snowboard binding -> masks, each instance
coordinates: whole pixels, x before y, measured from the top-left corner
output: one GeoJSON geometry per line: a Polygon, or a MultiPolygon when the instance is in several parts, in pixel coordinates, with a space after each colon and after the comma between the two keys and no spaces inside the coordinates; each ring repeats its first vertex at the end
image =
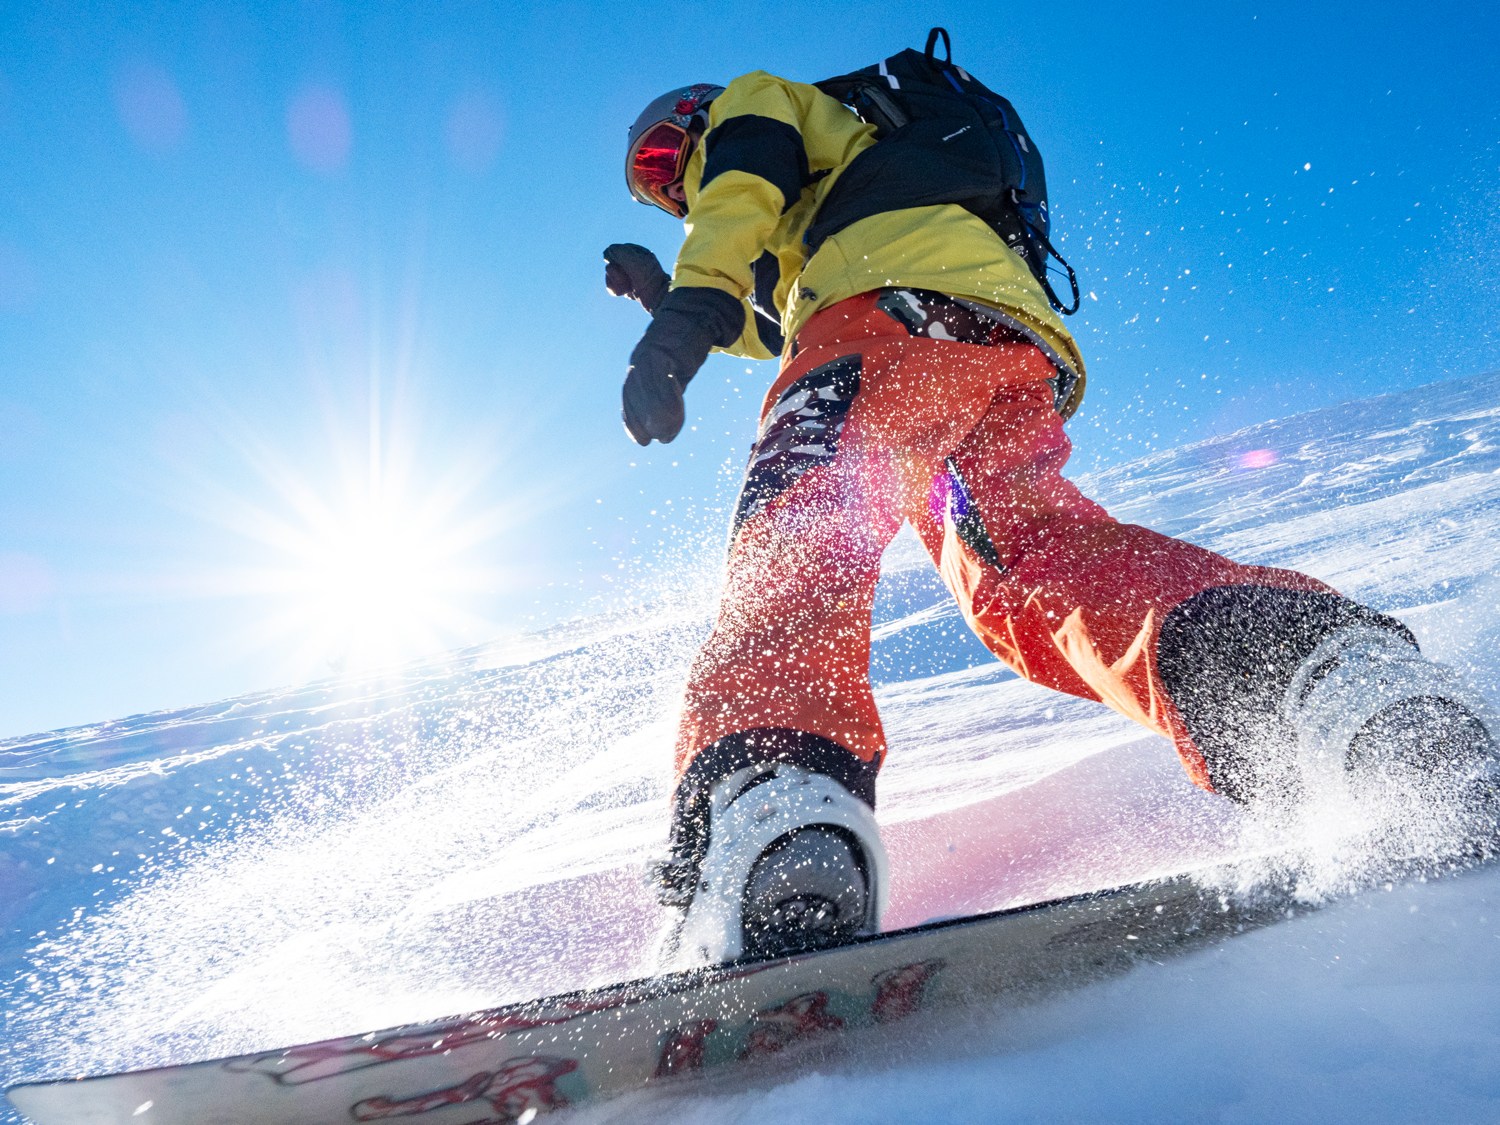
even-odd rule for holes
{"type": "Polygon", "coordinates": [[[1452,669],[1425,658],[1409,639],[1388,629],[1351,626],[1332,631],[1295,671],[1281,710],[1297,734],[1297,753],[1303,779],[1310,792],[1344,792],[1374,801],[1392,810],[1423,809],[1439,813],[1455,827],[1464,848],[1488,854],[1494,850],[1500,816],[1500,725],[1483,699],[1452,669]]]}
{"type": "Polygon", "coordinates": [[[1352,625],[1330,633],[1295,672],[1283,704],[1283,713],[1297,734],[1299,757],[1306,777],[1334,785],[1344,773],[1355,777],[1381,774],[1460,784],[1478,779],[1494,769],[1497,750],[1487,706],[1453,670],[1423,657],[1417,647],[1400,634],[1384,629],[1352,625]]]}
{"type": "Polygon", "coordinates": [[[659,868],[663,902],[675,915],[663,940],[660,956],[663,969],[680,969],[744,959],[762,959],[844,943],[858,936],[878,932],[888,884],[887,860],[872,811],[833,777],[786,763],[764,763],[740,769],[714,785],[710,798],[708,844],[695,872],[681,859],[659,868]]]}

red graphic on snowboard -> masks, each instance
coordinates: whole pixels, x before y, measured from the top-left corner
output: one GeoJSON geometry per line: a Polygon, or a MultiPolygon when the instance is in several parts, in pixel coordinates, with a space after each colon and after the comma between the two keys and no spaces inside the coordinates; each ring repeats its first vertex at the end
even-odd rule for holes
{"type": "Polygon", "coordinates": [[[659,1055],[653,1078],[659,1078],[703,1069],[706,1038],[719,1026],[716,1019],[703,1019],[670,1030],[665,1037],[659,1055]]]}
{"type": "Polygon", "coordinates": [[[761,1010],[753,1017],[753,1025],[739,1054],[742,1059],[779,1052],[794,1042],[828,1031],[841,1030],[845,1020],[826,1011],[829,1000],[828,992],[818,991],[797,996],[778,1007],[761,1010]]]}
{"type": "Polygon", "coordinates": [[[872,1016],[879,1023],[895,1022],[905,1018],[919,1009],[923,1002],[928,984],[946,964],[942,959],[935,959],[905,965],[878,973],[871,979],[877,990],[871,1009],[872,1016]]]}
{"type": "MultiPolygon", "coordinates": [[[[297,1086],[392,1063],[424,1058],[484,1044],[503,1049],[497,1041],[514,1032],[564,1024],[583,1015],[628,1007],[636,996],[631,989],[619,987],[550,1005],[481,1014],[467,1019],[406,1028],[380,1035],[354,1036],[229,1061],[225,1065],[233,1071],[263,1073],[283,1086],[297,1086]]],[[[512,1125],[520,1116],[570,1105],[568,1097],[556,1087],[559,1079],[578,1070],[579,1061],[551,1056],[508,1058],[495,1069],[479,1071],[459,1084],[406,1097],[379,1096],[362,1100],[350,1110],[354,1121],[370,1121],[417,1116],[456,1106],[485,1102],[496,1114],[472,1125],[512,1125]]],[[[738,1058],[748,1059],[777,1053],[802,1040],[846,1027],[846,1019],[829,1010],[830,993],[819,991],[797,995],[780,1004],[758,1010],[744,1026],[738,1058]]],[[[873,975],[868,1007],[851,1015],[855,1023],[900,1021],[921,1008],[930,984],[947,963],[939,959],[903,964],[873,975]]],[[[701,1071],[708,1061],[708,1040],[718,1032],[738,1039],[741,1029],[721,1027],[720,1020],[705,1018],[669,1028],[661,1038],[653,1079],[701,1071]]],[[[769,966],[739,966],[716,976],[722,981],[755,975],[769,966]]]]}
{"type": "Polygon", "coordinates": [[[359,1036],[296,1047],[227,1062],[228,1070],[262,1072],[283,1085],[299,1085],[389,1063],[435,1055],[494,1039],[510,1032],[565,1023],[581,1015],[618,1006],[619,998],[613,994],[589,1002],[575,1001],[532,1013],[503,1013],[477,1016],[470,1020],[401,1030],[378,1038],[359,1036]]]}
{"type": "MultiPolygon", "coordinates": [[[[754,1015],[739,1058],[776,1053],[793,1042],[825,1031],[840,1030],[846,1025],[844,1019],[828,1011],[829,993],[818,992],[799,995],[779,1006],[761,1010],[754,1015]]],[[[909,1016],[922,1007],[929,984],[947,964],[939,958],[898,966],[878,973],[870,979],[875,991],[868,1008],[870,1016],[877,1023],[893,1023],[909,1016]]],[[[707,1039],[719,1028],[719,1020],[704,1019],[672,1028],[663,1036],[653,1079],[702,1070],[706,1062],[707,1039]]]]}
{"type": "Polygon", "coordinates": [[[363,1122],[420,1115],[453,1106],[487,1101],[498,1115],[473,1125],[513,1125],[529,1111],[548,1111],[570,1105],[568,1099],[554,1086],[558,1079],[576,1070],[578,1065],[574,1060],[543,1056],[508,1060],[496,1071],[480,1072],[459,1085],[403,1099],[377,1097],[358,1102],[351,1110],[354,1120],[363,1122]]]}

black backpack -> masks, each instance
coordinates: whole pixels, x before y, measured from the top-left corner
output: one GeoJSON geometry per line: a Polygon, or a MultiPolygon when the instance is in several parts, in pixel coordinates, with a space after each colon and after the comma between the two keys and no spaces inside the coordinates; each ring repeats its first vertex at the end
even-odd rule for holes
{"type": "Polygon", "coordinates": [[[828,237],[861,219],[890,210],[946,203],[959,204],[986,221],[1027,265],[1055,308],[1066,315],[1078,311],[1080,296],[1075,272],[1051,244],[1047,192],[1041,156],[1012,105],[951,61],[951,41],[945,28],[932,28],[923,53],[910,48],[873,66],[813,84],[848,106],[876,129],[877,143],[854,158],[828,194],[805,238],[813,251],[828,237]],[[1072,291],[1072,305],[1064,307],[1049,280],[1048,259],[1055,259],[1066,271],[1072,291]],[[940,60],[933,53],[940,37],[947,56],[940,60]]]}

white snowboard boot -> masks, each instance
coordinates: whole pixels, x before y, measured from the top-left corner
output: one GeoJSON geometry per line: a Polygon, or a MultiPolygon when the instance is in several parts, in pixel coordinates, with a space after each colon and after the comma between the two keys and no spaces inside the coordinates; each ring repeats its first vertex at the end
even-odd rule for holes
{"type": "Polygon", "coordinates": [[[1299,765],[1310,793],[1379,788],[1389,795],[1470,805],[1492,803],[1500,776],[1495,732],[1500,729],[1484,702],[1453,670],[1424,658],[1414,644],[1393,630],[1356,625],[1332,631],[1295,671],[1281,709],[1297,736],[1299,765]]]}
{"type": "Polygon", "coordinates": [[[878,932],[888,884],[887,860],[871,808],[829,776],[780,762],[745,767],[714,785],[710,799],[709,841],[694,888],[661,952],[662,969],[673,970],[740,959],[754,959],[840,944],[860,935],[878,932]]]}

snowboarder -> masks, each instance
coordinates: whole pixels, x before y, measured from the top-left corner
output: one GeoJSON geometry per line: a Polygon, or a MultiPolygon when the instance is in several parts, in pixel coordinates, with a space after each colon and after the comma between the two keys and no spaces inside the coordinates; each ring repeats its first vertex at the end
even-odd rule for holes
{"type": "Polygon", "coordinates": [[[853,161],[878,142],[870,125],[818,88],[754,71],[727,84],[685,86],[651,102],[630,130],[625,177],[634,197],[688,222],[671,278],[646,248],[617,244],[604,251],[609,291],[639,300],[654,317],[631,356],[622,396],[625,428],[638,444],[674,441],[684,423],[683,392],[712,349],[781,363],[767,395],[733,525],[716,624],[691,669],[678,730],[669,859],[660,868],[662,901],[679,915],[669,964],[763,955],[835,943],[878,928],[886,864],[873,816],[877,773],[888,751],[868,678],[872,602],[882,553],[904,521],[912,524],[976,635],[1025,679],[1105,704],[1170,739],[1194,783],[1242,802],[1326,784],[1390,783],[1450,795],[1485,785],[1496,750],[1484,704],[1452,672],[1424,658],[1407,627],[1299,572],[1239,564],[1212,552],[1112,518],[1061,475],[1071,447],[1063,427],[1084,394],[1084,359],[1033,273],[988,223],[960,204],[890,200],[810,248],[807,233],[853,161]]]}

